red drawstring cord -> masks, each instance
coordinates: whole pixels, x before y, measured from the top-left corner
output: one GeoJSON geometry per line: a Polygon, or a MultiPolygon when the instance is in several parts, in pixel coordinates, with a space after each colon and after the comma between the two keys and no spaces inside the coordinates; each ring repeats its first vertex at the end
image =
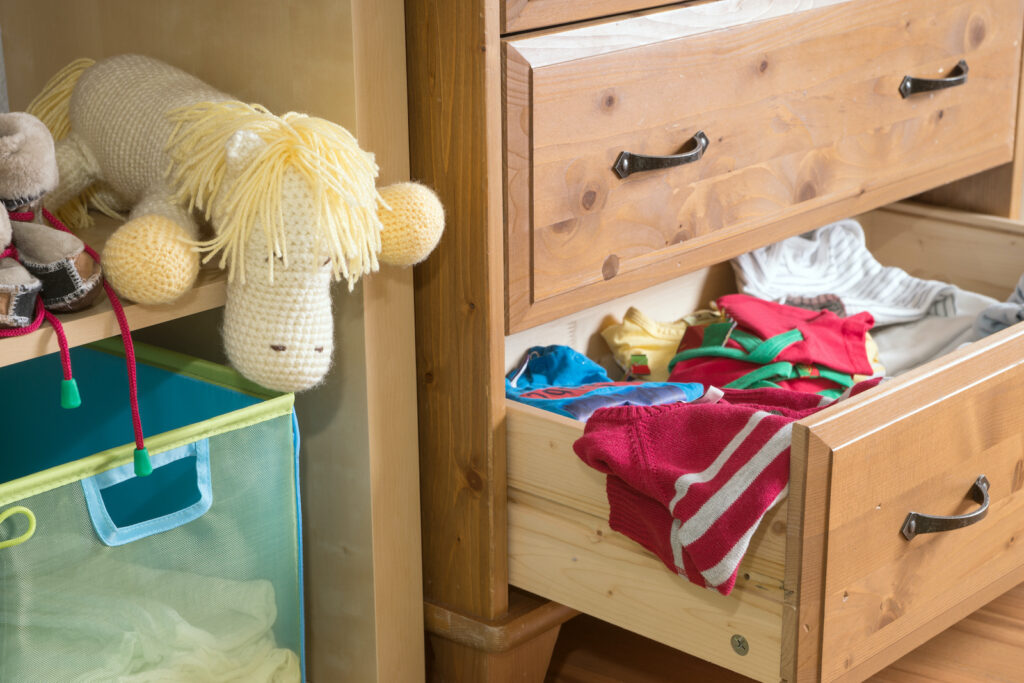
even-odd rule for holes
{"type": "MultiPolygon", "coordinates": [[[[0,337],[13,337],[28,334],[40,328],[44,318],[51,324],[57,337],[63,371],[63,377],[66,384],[72,381],[72,373],[69,349],[63,327],[58,318],[44,308],[40,297],[37,301],[37,311],[33,322],[26,327],[0,330],[0,337]]],[[[30,212],[9,212],[10,220],[27,222],[34,219],[34,214],[30,212]]],[[[77,396],[77,390],[73,390],[75,396],[64,399],[62,393],[62,406],[69,408],[79,407],[80,400],[77,396]]],[[[18,251],[12,243],[0,254],[0,258],[7,257],[18,259],[18,251]]]]}
{"type": "MultiPolygon", "coordinates": [[[[22,336],[33,332],[40,328],[44,318],[51,323],[57,337],[63,371],[63,382],[61,388],[61,406],[67,409],[77,408],[81,403],[77,388],[73,380],[69,349],[63,327],[59,319],[44,308],[40,296],[36,301],[36,313],[32,322],[25,327],[0,329],[0,338],[22,336]]],[[[0,258],[12,257],[17,260],[19,254],[13,244],[5,248],[0,254],[0,258]]],[[[13,213],[11,215],[19,219],[25,214],[13,213]]]]}
{"type": "MultiPolygon", "coordinates": [[[[145,447],[138,400],[136,361],[130,328],[122,304],[110,284],[104,278],[103,285],[118,323],[125,351],[129,385],[130,402],[136,448],[135,453],[135,473],[140,476],[148,475],[152,470],[148,452],[145,447]]],[[[67,348],[67,343],[62,326],[57,318],[43,309],[40,302],[39,307],[42,312],[28,328],[13,330],[14,334],[4,334],[5,330],[0,330],[0,336],[15,336],[33,331],[39,327],[44,314],[54,327],[60,347],[65,380],[69,381],[71,377],[70,357],[67,348]]],[[[41,213],[54,228],[68,233],[72,232],[49,211],[43,208],[41,213]]],[[[10,220],[29,222],[35,219],[34,212],[10,212],[10,220]]],[[[84,249],[98,264],[101,260],[99,254],[88,245],[84,245],[84,249]]]]}

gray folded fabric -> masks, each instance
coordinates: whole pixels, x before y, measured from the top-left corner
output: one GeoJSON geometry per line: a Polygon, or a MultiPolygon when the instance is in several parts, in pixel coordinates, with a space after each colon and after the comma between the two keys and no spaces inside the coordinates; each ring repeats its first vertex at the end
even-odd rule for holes
{"type": "Polygon", "coordinates": [[[1014,291],[1005,303],[999,303],[989,306],[979,315],[974,324],[974,329],[977,339],[994,333],[1020,322],[1024,321],[1024,276],[1022,276],[1014,291]]]}
{"type": "Polygon", "coordinates": [[[780,303],[826,294],[838,296],[849,316],[866,310],[872,314],[875,328],[914,321],[930,316],[954,317],[959,314],[955,307],[957,288],[947,283],[916,278],[899,268],[882,266],[868,250],[862,226],[854,220],[847,219],[820,228],[812,232],[790,238],[736,257],[732,262],[741,293],[780,303]]]}

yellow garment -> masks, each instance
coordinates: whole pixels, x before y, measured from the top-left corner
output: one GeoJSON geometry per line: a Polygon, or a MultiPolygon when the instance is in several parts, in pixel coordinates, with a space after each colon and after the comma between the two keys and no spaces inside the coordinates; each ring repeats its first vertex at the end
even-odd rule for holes
{"type": "MultiPolygon", "coordinates": [[[[884,365],[881,362],[879,356],[879,349],[877,344],[871,336],[870,333],[866,333],[866,353],[872,368],[874,370],[872,377],[884,377],[886,372],[884,365]]],[[[867,375],[854,375],[852,380],[859,382],[869,378],[867,375]]]]}
{"type": "Polygon", "coordinates": [[[617,363],[625,372],[630,373],[632,366],[631,357],[637,353],[647,356],[647,364],[651,372],[647,374],[631,373],[633,377],[651,381],[667,381],[669,373],[668,364],[676,354],[680,341],[688,326],[693,325],[705,325],[723,320],[722,315],[716,311],[702,310],[672,322],[659,322],[651,319],[636,308],[632,307],[624,314],[623,323],[610,326],[604,329],[602,335],[613,354],[617,363]]]}
{"type": "MultiPolygon", "coordinates": [[[[653,381],[667,381],[669,375],[668,364],[677,353],[679,344],[688,326],[704,326],[726,320],[724,314],[716,310],[701,310],[673,322],[664,323],[653,320],[632,306],[624,316],[622,323],[609,326],[602,331],[602,335],[613,354],[618,365],[627,373],[638,379],[653,381]],[[631,373],[632,364],[631,357],[637,354],[646,355],[650,374],[631,373]]],[[[885,376],[885,369],[879,358],[879,349],[869,332],[866,336],[865,350],[875,376],[885,376]]],[[[867,375],[856,375],[853,379],[857,382],[867,379],[867,375]]]]}

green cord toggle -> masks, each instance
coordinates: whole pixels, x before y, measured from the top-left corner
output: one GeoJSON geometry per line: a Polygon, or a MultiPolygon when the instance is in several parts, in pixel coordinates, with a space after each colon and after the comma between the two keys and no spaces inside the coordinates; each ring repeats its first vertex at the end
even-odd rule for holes
{"type": "Polygon", "coordinates": [[[71,409],[78,408],[81,404],[81,399],[75,378],[64,380],[61,381],[61,392],[60,403],[62,408],[67,409],[71,409]]]}
{"type": "Polygon", "coordinates": [[[153,469],[148,451],[145,447],[134,451],[134,471],[136,476],[147,476],[151,474],[153,469]]]}

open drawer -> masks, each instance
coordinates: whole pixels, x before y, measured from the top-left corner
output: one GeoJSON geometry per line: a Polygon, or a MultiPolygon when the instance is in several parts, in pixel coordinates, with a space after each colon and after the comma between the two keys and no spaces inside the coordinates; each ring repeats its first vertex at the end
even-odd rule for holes
{"type": "MultiPolygon", "coordinates": [[[[667,570],[653,555],[608,528],[603,475],[579,462],[571,447],[583,424],[510,402],[508,406],[509,565],[512,584],[760,680],[863,680],[1024,579],[1024,359],[1024,326],[1019,325],[964,347],[802,421],[793,430],[789,497],[766,516],[751,543],[734,590],[728,597],[697,587],[667,570]],[[974,526],[907,539],[900,531],[910,511],[942,516],[966,513],[979,506],[966,496],[980,474],[990,481],[988,515],[974,526]]],[[[907,204],[861,216],[870,247],[881,262],[1004,299],[1024,270],[1024,224],[907,204]]]]}

